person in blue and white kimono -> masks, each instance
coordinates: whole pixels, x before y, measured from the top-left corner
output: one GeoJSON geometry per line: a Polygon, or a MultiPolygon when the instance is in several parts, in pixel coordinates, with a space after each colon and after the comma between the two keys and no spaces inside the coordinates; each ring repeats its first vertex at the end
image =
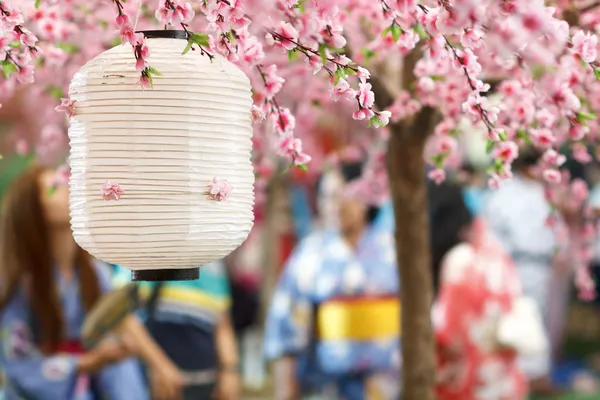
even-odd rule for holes
{"type": "MultiPolygon", "coordinates": [[[[110,290],[110,271],[106,265],[96,261],[75,243],[70,229],[67,188],[63,181],[59,185],[55,172],[34,165],[13,181],[3,197],[0,224],[0,363],[7,382],[5,400],[27,399],[34,400],[147,400],[149,397],[139,364],[133,356],[139,352],[152,366],[160,367],[160,349],[152,343],[142,325],[133,317],[126,317],[119,336],[105,339],[95,349],[85,350],[78,339],[85,316],[102,294],[110,290]]],[[[165,386],[174,387],[168,378],[173,376],[165,366],[165,386]]]]}
{"type": "Polygon", "coordinates": [[[400,305],[398,299],[398,281],[392,233],[389,229],[381,229],[373,224],[378,211],[347,190],[348,184],[361,176],[361,164],[343,164],[336,170],[330,172],[322,179],[320,190],[330,196],[336,206],[328,209],[337,214],[337,225],[316,231],[300,242],[283,270],[268,312],[264,344],[265,357],[275,361],[275,400],[300,399],[345,399],[349,400],[380,399],[396,399],[399,392],[398,376],[400,367],[400,305]]]}

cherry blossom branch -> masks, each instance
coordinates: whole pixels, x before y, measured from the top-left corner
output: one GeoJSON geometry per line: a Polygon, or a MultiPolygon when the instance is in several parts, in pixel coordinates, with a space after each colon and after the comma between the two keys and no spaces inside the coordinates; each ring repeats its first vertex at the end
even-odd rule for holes
{"type": "Polygon", "coordinates": [[[17,81],[20,83],[32,83],[34,80],[34,71],[32,63],[32,58],[40,55],[36,44],[38,41],[37,37],[27,30],[23,25],[23,17],[16,9],[12,9],[0,0],[0,21],[4,24],[4,28],[9,32],[0,41],[3,41],[2,46],[5,50],[5,58],[2,63],[5,77],[9,78],[13,72],[17,72],[17,81]],[[25,46],[25,52],[21,56],[18,61],[13,54],[14,48],[11,41],[16,40],[19,46],[25,46]]]}
{"type": "Polygon", "coordinates": [[[600,1],[596,1],[578,10],[581,13],[585,13],[593,10],[600,6],[600,1]]]}
{"type": "MultiPolygon", "coordinates": [[[[193,44],[197,45],[200,50],[202,55],[207,55],[211,61],[214,57],[209,51],[204,48],[199,39],[193,33],[189,31],[187,22],[181,21],[179,24],[184,31],[189,44],[191,49],[193,50],[193,44]]],[[[184,20],[190,20],[193,18],[194,14],[193,10],[184,8],[176,5],[172,0],[165,0],[164,5],[165,5],[165,9],[169,10],[173,13],[177,12],[181,13],[184,20]],[[188,13],[187,17],[184,13],[188,13]]],[[[167,25],[171,23],[167,20],[162,22],[167,22],[167,25]]],[[[229,4],[228,2],[225,4],[229,4]]]]}

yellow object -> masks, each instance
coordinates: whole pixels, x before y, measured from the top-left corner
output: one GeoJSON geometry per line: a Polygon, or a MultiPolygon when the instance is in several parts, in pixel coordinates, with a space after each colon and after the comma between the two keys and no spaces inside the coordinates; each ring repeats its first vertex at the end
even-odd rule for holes
{"type": "Polygon", "coordinates": [[[349,340],[364,341],[377,340],[398,337],[401,333],[400,319],[401,311],[399,300],[395,298],[352,298],[328,301],[320,305],[317,310],[317,333],[319,338],[323,340],[349,340]]]}

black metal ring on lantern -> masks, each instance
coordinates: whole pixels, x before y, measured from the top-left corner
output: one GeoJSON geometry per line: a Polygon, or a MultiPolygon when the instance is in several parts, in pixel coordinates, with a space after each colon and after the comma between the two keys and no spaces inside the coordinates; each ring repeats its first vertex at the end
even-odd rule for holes
{"type": "Polygon", "coordinates": [[[199,268],[185,268],[183,269],[169,269],[147,270],[133,270],[131,274],[131,281],[135,282],[144,281],[154,282],[173,281],[186,281],[199,279],[199,268]]]}
{"type": "Polygon", "coordinates": [[[143,33],[144,37],[149,39],[154,38],[180,39],[184,40],[188,40],[187,33],[183,30],[148,30],[144,31],[139,31],[135,33],[143,33]]]}

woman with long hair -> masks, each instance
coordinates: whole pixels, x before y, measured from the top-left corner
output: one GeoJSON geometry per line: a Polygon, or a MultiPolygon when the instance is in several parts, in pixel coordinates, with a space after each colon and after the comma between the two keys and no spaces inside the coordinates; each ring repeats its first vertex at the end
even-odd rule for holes
{"type": "MultiPolygon", "coordinates": [[[[100,399],[123,400],[146,400],[148,395],[138,363],[131,356],[138,352],[133,342],[140,346],[139,352],[156,366],[160,364],[157,346],[149,343],[147,334],[133,318],[127,318],[121,335],[105,339],[93,350],[84,350],[79,341],[81,327],[86,314],[94,305],[102,294],[110,290],[110,273],[104,264],[96,261],[74,241],[71,231],[67,185],[55,183],[55,171],[38,166],[32,166],[14,180],[4,194],[0,219],[0,362],[7,379],[7,400],[21,398],[41,400],[96,400],[100,399]]],[[[170,377],[169,372],[165,367],[165,374],[170,377]]]]}

